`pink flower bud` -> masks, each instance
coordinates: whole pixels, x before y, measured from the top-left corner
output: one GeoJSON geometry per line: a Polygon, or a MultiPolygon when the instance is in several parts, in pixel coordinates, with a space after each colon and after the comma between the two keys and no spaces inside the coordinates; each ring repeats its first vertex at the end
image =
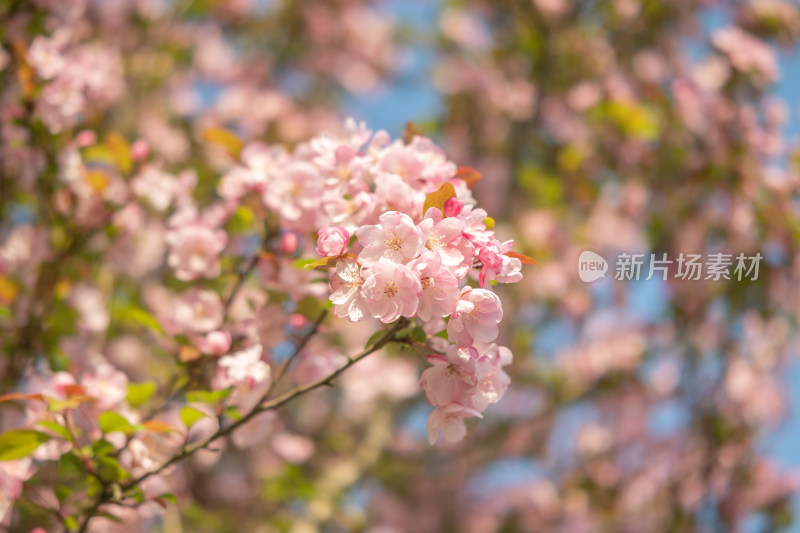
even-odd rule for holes
{"type": "Polygon", "coordinates": [[[319,237],[317,245],[317,251],[320,256],[332,256],[339,255],[345,252],[349,243],[350,235],[344,227],[338,226],[332,227],[325,227],[319,230],[319,237]]]}
{"type": "Polygon", "coordinates": [[[281,238],[279,247],[281,252],[285,254],[290,255],[294,254],[297,250],[299,246],[299,240],[296,233],[292,232],[288,232],[283,234],[281,238]]]}
{"type": "Polygon", "coordinates": [[[444,213],[445,217],[451,217],[458,216],[461,212],[465,204],[456,197],[452,197],[445,201],[444,206],[444,213]]]}
{"type": "Polygon", "coordinates": [[[220,356],[228,352],[231,346],[231,334],[225,331],[217,330],[208,333],[197,341],[198,348],[203,352],[215,356],[220,356]]]}
{"type": "Polygon", "coordinates": [[[290,316],[289,323],[292,327],[298,329],[304,327],[308,323],[308,319],[304,316],[300,314],[295,313],[290,316]]]}
{"type": "Polygon", "coordinates": [[[93,145],[97,142],[97,137],[95,132],[90,130],[84,130],[75,135],[75,144],[78,148],[82,148],[93,145]]]}
{"type": "Polygon", "coordinates": [[[133,158],[138,162],[145,160],[149,156],[150,150],[149,145],[146,141],[142,139],[137,139],[131,146],[131,153],[133,158]]]}

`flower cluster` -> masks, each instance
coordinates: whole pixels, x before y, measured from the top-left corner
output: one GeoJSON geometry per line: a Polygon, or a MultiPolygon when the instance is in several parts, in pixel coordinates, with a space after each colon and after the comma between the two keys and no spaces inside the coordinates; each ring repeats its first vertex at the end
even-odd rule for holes
{"type": "Polygon", "coordinates": [[[503,313],[499,297],[491,290],[492,282],[515,282],[521,279],[521,259],[509,255],[513,242],[498,242],[486,212],[476,206],[467,183],[458,170],[429,139],[417,135],[409,142],[391,141],[385,131],[374,134],[350,120],[344,136],[320,135],[289,153],[282,149],[253,143],[242,151],[242,164],[228,172],[220,182],[219,194],[234,203],[252,191],[260,195],[265,205],[279,215],[281,225],[302,235],[318,228],[317,253],[326,258],[316,263],[336,269],[331,278],[331,300],[336,316],[356,322],[372,317],[388,324],[402,318],[418,318],[430,336],[445,331],[450,342],[438,347],[444,355],[431,356],[432,367],[424,373],[421,384],[435,409],[427,423],[431,443],[438,441],[440,430],[447,441],[461,440],[465,432],[464,418],[475,416],[502,397],[509,380],[501,367],[511,361],[510,350],[494,345],[503,313]],[[480,288],[469,286],[468,281],[475,278],[480,288]]]}
{"type": "Polygon", "coordinates": [[[428,359],[434,366],[424,372],[421,383],[431,404],[437,407],[428,419],[428,432],[431,443],[437,442],[440,431],[449,442],[461,440],[465,433],[464,418],[480,415],[487,405],[501,399],[509,380],[501,367],[511,361],[511,351],[489,344],[498,337],[498,325],[503,315],[500,299],[493,291],[484,288],[487,278],[509,283],[521,279],[521,260],[503,254],[513,243],[499,243],[484,224],[470,224],[476,217],[484,222],[486,213],[452,197],[445,209],[430,207],[417,225],[409,214],[389,210],[380,216],[378,224],[362,226],[355,231],[356,240],[351,249],[357,253],[345,253],[346,246],[331,244],[348,241],[341,237],[346,230],[342,227],[324,228],[319,232],[318,251],[331,250],[339,254],[331,285],[333,292],[330,297],[336,315],[356,322],[371,316],[389,324],[397,319],[419,317],[428,332],[435,333],[444,328],[443,318],[449,317],[446,327],[447,338],[453,343],[442,347],[446,355],[433,355],[428,359]],[[480,264],[479,282],[482,288],[474,288],[466,284],[469,273],[480,264]]]}
{"type": "MultiPolygon", "coordinates": [[[[193,281],[220,276],[220,256],[229,246],[245,246],[241,241],[230,241],[222,227],[241,206],[252,205],[254,200],[276,220],[280,237],[269,259],[259,262],[264,286],[308,295],[320,287],[305,277],[314,270],[291,268],[295,257],[311,249],[313,242],[304,236],[317,236],[315,252],[324,258],[306,266],[333,269],[329,298],[336,316],[355,322],[373,318],[385,323],[417,318],[428,337],[445,331],[451,345],[437,346],[436,350],[450,355],[434,356],[421,384],[436,409],[429,421],[430,442],[436,442],[441,430],[449,442],[464,436],[464,417],[479,416],[489,403],[499,401],[509,381],[501,367],[510,361],[510,352],[494,345],[503,313],[499,297],[491,291],[494,282],[508,283],[521,280],[521,256],[510,251],[514,241],[500,242],[495,236],[492,219],[476,205],[469,186],[475,171],[457,168],[431,140],[417,134],[406,141],[392,140],[384,130],[374,134],[353,120],[346,121],[343,135],[322,134],[296,146],[293,150],[253,142],[241,149],[237,163],[224,173],[216,188],[221,201],[200,211],[182,191],[173,178],[148,181],[146,169],[134,180],[142,192],[137,193],[158,211],[174,203],[177,211],[169,219],[167,262],[178,280],[193,281]],[[438,394],[439,389],[453,389],[457,394],[438,394]],[[158,191],[158,185],[170,188],[164,195],[158,191]],[[472,361],[459,366],[460,357],[472,361]],[[441,371],[431,372],[447,361],[441,371]],[[451,381],[461,380],[456,388],[451,381]]],[[[204,331],[219,337],[215,348],[211,338],[196,338],[196,345],[202,352],[220,356],[230,345],[228,331],[213,331],[218,324],[211,324],[204,331]]],[[[219,389],[232,384],[230,369],[221,367],[216,383],[219,389]]],[[[245,346],[271,347],[254,333],[241,340],[245,346]]],[[[247,364],[260,364],[258,356],[247,364]]]]}
{"type": "Polygon", "coordinates": [[[115,50],[96,44],[76,44],[73,32],[65,28],[61,28],[49,37],[37,36],[32,42],[27,54],[27,60],[39,79],[46,82],[37,103],[37,112],[50,131],[57,133],[76,125],[80,116],[91,107],[104,108],[119,99],[124,92],[122,61],[115,50]]]}

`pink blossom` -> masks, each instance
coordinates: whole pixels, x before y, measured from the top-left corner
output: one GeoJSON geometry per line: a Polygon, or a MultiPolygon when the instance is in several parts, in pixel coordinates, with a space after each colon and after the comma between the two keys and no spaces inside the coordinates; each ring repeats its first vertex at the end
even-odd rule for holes
{"type": "Polygon", "coordinates": [[[486,229],[486,220],[488,216],[485,210],[481,209],[476,209],[471,205],[465,205],[458,217],[465,222],[464,235],[478,250],[488,243],[494,232],[486,229]]]}
{"type": "Polygon", "coordinates": [[[88,395],[97,398],[97,407],[102,410],[110,409],[118,405],[126,399],[128,392],[127,388],[128,382],[127,376],[110,364],[104,363],[96,368],[93,373],[86,374],[82,377],[81,384],[88,395]]]}
{"type": "Polygon", "coordinates": [[[441,433],[441,435],[446,443],[454,443],[463,439],[466,434],[466,427],[464,423],[464,419],[470,417],[477,417],[482,418],[482,415],[477,411],[468,407],[463,406],[457,403],[452,403],[445,406],[438,407],[429,415],[426,426],[430,444],[437,444],[441,433]]]}
{"type": "Polygon", "coordinates": [[[514,241],[512,240],[501,242],[492,237],[488,243],[480,250],[478,257],[483,265],[480,272],[479,277],[480,286],[483,287],[487,281],[496,280],[507,283],[520,281],[522,277],[521,272],[521,260],[504,255],[512,249],[514,241]]]}
{"type": "Polygon", "coordinates": [[[340,226],[334,226],[330,227],[325,227],[319,230],[318,234],[319,236],[316,251],[321,256],[333,256],[343,254],[347,248],[349,243],[350,235],[344,227],[340,226]]]}
{"type": "Polygon", "coordinates": [[[218,330],[208,332],[205,336],[199,338],[196,343],[199,350],[204,353],[215,356],[219,356],[226,353],[230,349],[232,340],[229,332],[218,330]]]}
{"type": "Polygon", "coordinates": [[[484,349],[477,361],[478,381],[471,395],[472,407],[479,411],[484,411],[489,404],[498,402],[503,396],[510,383],[510,378],[501,368],[511,363],[513,357],[511,351],[506,347],[497,345],[493,343],[484,349]]]}
{"type": "Polygon", "coordinates": [[[309,162],[298,160],[285,165],[275,179],[269,180],[263,194],[265,204],[279,215],[287,228],[305,231],[309,230],[314,226],[323,192],[323,183],[322,178],[316,167],[309,162]]]}
{"type": "Polygon", "coordinates": [[[359,242],[364,248],[359,255],[359,260],[365,264],[375,262],[382,258],[399,263],[405,263],[417,257],[422,250],[422,236],[419,228],[415,226],[413,221],[408,215],[395,211],[389,211],[380,216],[380,224],[360,227],[355,233],[359,242]]]}
{"type": "Polygon", "coordinates": [[[397,175],[416,189],[427,185],[431,192],[437,189],[446,181],[453,177],[457,169],[456,165],[446,158],[442,149],[438,147],[428,138],[420,136],[415,136],[409,145],[404,144],[398,141],[389,146],[380,161],[378,171],[397,175]]]}
{"type": "Polygon", "coordinates": [[[38,36],[34,38],[27,53],[27,61],[36,71],[37,76],[44,80],[49,80],[54,78],[61,73],[67,63],[63,55],[62,50],[67,43],[68,37],[67,32],[60,32],[49,38],[48,37],[38,36]]]}
{"type": "Polygon", "coordinates": [[[174,269],[176,277],[183,281],[190,281],[205,277],[210,278],[217,277],[220,273],[219,255],[227,244],[227,234],[222,230],[216,230],[200,222],[196,222],[181,226],[168,232],[166,239],[170,249],[167,260],[169,266],[174,269]]]}
{"type": "Polygon", "coordinates": [[[451,271],[442,267],[441,257],[433,253],[426,253],[416,260],[412,267],[419,278],[422,287],[417,314],[425,322],[451,314],[455,308],[459,295],[459,286],[458,281],[451,271]]]}
{"type": "Polygon", "coordinates": [[[472,266],[473,247],[468,240],[462,237],[463,231],[465,226],[464,221],[457,218],[443,218],[442,213],[438,208],[430,208],[419,225],[420,232],[424,248],[439,258],[443,266],[452,270],[457,277],[464,277],[472,266]]]}
{"type": "Polygon", "coordinates": [[[220,389],[232,386],[246,386],[251,388],[257,385],[270,381],[271,373],[269,365],[261,359],[263,347],[258,344],[232,354],[222,357],[218,361],[218,372],[214,381],[214,387],[220,389]]]}
{"type": "Polygon", "coordinates": [[[70,302],[80,315],[80,320],[79,324],[82,329],[92,332],[103,332],[107,329],[110,322],[110,316],[107,306],[107,300],[101,290],[90,285],[84,284],[79,284],[72,287],[69,297],[70,302]]]}
{"type": "Polygon", "coordinates": [[[489,290],[466,287],[461,292],[459,300],[447,326],[448,339],[462,346],[471,346],[474,341],[485,342],[490,342],[497,338],[499,332],[498,325],[503,315],[500,298],[489,290]]]}
{"type": "Polygon", "coordinates": [[[373,264],[366,268],[366,278],[362,287],[362,291],[371,315],[386,323],[392,322],[400,317],[411,317],[415,315],[418,307],[420,294],[422,290],[420,279],[408,266],[396,263],[386,258],[382,258],[373,264]]]}
{"type": "Polygon", "coordinates": [[[216,292],[195,287],[180,295],[172,304],[170,308],[174,321],[182,330],[203,333],[213,330],[221,326],[223,318],[224,307],[220,297],[216,292]]]}
{"type": "Polygon", "coordinates": [[[712,41],[715,47],[726,54],[734,68],[743,72],[754,72],[770,84],[778,79],[778,65],[776,56],[772,48],[765,42],[751,34],[737,27],[726,27],[715,32],[712,37],[712,41]]]}
{"type": "Polygon", "coordinates": [[[272,437],[271,442],[273,450],[277,455],[289,463],[298,464],[306,462],[313,454],[315,447],[313,441],[305,437],[284,432],[276,434],[272,437]]]}
{"type": "Polygon", "coordinates": [[[146,199],[151,206],[158,211],[164,211],[168,208],[175,198],[178,192],[178,182],[176,177],[153,166],[146,166],[139,174],[134,177],[131,183],[131,190],[138,196],[146,199]]]}
{"type": "Polygon", "coordinates": [[[20,459],[0,462],[0,524],[7,524],[6,519],[14,501],[22,494],[23,486],[23,482],[30,478],[36,471],[34,466],[30,457],[26,457],[20,459]]]}
{"type": "Polygon", "coordinates": [[[477,362],[478,352],[473,348],[459,347],[455,345],[449,345],[446,355],[437,354],[429,356],[428,360],[433,366],[425,370],[421,377],[420,386],[425,390],[428,401],[435,406],[443,406],[455,402],[468,405],[470,392],[476,384],[478,369],[477,362]]]}
{"type": "Polygon", "coordinates": [[[335,274],[331,281],[331,286],[334,292],[330,295],[330,300],[334,305],[334,313],[341,318],[346,317],[354,323],[364,319],[368,313],[366,300],[362,292],[364,282],[357,262],[351,258],[346,258],[337,262],[335,274]]]}
{"type": "Polygon", "coordinates": [[[268,179],[274,171],[287,163],[289,159],[287,152],[281,147],[273,147],[256,142],[247,145],[242,151],[240,157],[242,164],[235,167],[222,176],[218,185],[218,192],[223,198],[232,200],[240,198],[250,191],[264,192],[268,179]]]}

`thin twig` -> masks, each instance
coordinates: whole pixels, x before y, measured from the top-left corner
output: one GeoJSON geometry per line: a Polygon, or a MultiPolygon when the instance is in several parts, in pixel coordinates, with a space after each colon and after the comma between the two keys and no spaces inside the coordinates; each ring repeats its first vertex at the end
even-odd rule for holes
{"type": "MultiPolygon", "coordinates": [[[[348,358],[345,364],[325,377],[296,388],[274,399],[267,401],[271,388],[266,391],[250,412],[226,427],[221,427],[212,435],[206,439],[191,446],[183,447],[178,454],[172,457],[156,469],[145,473],[121,485],[122,494],[150,477],[158,474],[187,457],[202,449],[206,449],[215,441],[230,434],[262,412],[276,409],[290,402],[294,399],[325,385],[329,385],[335,379],[350,367],[362,359],[379,350],[392,341],[396,333],[408,324],[408,319],[400,319],[374,343],[355,355],[348,358]]],[[[83,533],[86,529],[90,520],[102,505],[111,502],[111,495],[104,490],[92,506],[88,510],[80,529],[78,533],[83,533]]],[[[307,334],[298,346],[294,353],[301,351],[312,335],[307,334]]],[[[315,324],[314,333],[324,317],[324,313],[315,324]]]]}
{"type": "Polygon", "coordinates": [[[326,317],[328,312],[325,308],[314,323],[309,331],[304,335],[291,355],[280,369],[272,381],[267,392],[267,397],[271,391],[275,389],[278,383],[288,370],[291,364],[306,346],[310,340],[316,333],[318,329],[326,317]]]}

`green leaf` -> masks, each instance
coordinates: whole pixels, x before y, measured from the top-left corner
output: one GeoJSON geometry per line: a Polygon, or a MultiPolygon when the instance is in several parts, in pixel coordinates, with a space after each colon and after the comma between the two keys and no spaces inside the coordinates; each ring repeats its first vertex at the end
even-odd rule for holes
{"type": "Polygon", "coordinates": [[[0,435],[0,461],[8,461],[22,458],[27,456],[37,449],[41,444],[50,440],[50,436],[44,433],[38,431],[26,429],[16,429],[0,435]]]}
{"type": "Polygon", "coordinates": [[[304,316],[310,320],[316,320],[324,310],[324,304],[319,298],[312,296],[304,296],[297,304],[295,312],[304,316]]]}
{"type": "Polygon", "coordinates": [[[158,498],[169,501],[177,505],[178,501],[178,500],[175,494],[171,493],[164,493],[160,495],[159,494],[158,498]]]}
{"type": "Polygon", "coordinates": [[[77,520],[74,516],[70,515],[68,515],[64,517],[64,525],[71,531],[77,530],[79,529],[79,525],[77,520]]]}
{"type": "Polygon", "coordinates": [[[311,268],[317,270],[327,270],[336,268],[337,262],[346,258],[357,259],[354,254],[348,252],[339,255],[324,257],[305,264],[302,268],[307,269],[311,268]]]}
{"type": "Polygon", "coordinates": [[[117,413],[113,412],[104,412],[99,417],[98,421],[100,428],[104,434],[117,431],[120,431],[127,434],[133,433],[135,429],[129,421],[117,413]]]}
{"type": "Polygon", "coordinates": [[[230,393],[232,389],[230,388],[214,391],[204,391],[200,390],[188,392],[186,397],[188,402],[194,402],[205,403],[215,405],[220,401],[225,399],[230,393]]]}
{"type": "Polygon", "coordinates": [[[242,415],[236,407],[232,406],[225,408],[224,413],[225,415],[235,421],[241,420],[242,416],[242,415]]]}
{"type": "Polygon", "coordinates": [[[415,342],[423,343],[427,341],[427,335],[424,330],[421,326],[416,326],[410,331],[410,336],[415,342]]]}
{"type": "Polygon", "coordinates": [[[67,440],[71,438],[67,429],[63,426],[55,422],[46,420],[42,420],[37,423],[38,425],[50,430],[67,440]]]}
{"type": "Polygon", "coordinates": [[[187,427],[187,429],[192,427],[195,423],[202,419],[207,417],[207,414],[199,410],[189,406],[186,406],[182,408],[180,415],[181,419],[187,427]]]}
{"type": "Polygon", "coordinates": [[[253,231],[256,226],[256,217],[252,209],[247,206],[242,205],[235,211],[226,224],[229,233],[236,233],[241,234],[253,231]]]}
{"type": "Polygon", "coordinates": [[[299,269],[303,269],[307,266],[317,261],[317,259],[311,258],[300,258],[292,262],[291,267],[299,269]]]}
{"type": "Polygon", "coordinates": [[[127,399],[132,408],[136,408],[148,401],[156,391],[156,384],[153,382],[144,382],[140,383],[128,383],[128,392],[127,399]]]}
{"type": "Polygon", "coordinates": [[[109,482],[122,479],[129,477],[129,473],[119,465],[117,458],[115,457],[116,449],[111,443],[104,439],[100,439],[92,444],[92,451],[96,462],[98,466],[97,470],[99,475],[104,481],[109,482]]]}
{"type": "Polygon", "coordinates": [[[121,306],[112,309],[112,316],[114,320],[131,325],[141,325],[161,335],[165,334],[164,330],[156,318],[152,314],[145,310],[134,306],[121,306]]]}
{"type": "Polygon", "coordinates": [[[111,153],[114,161],[122,174],[128,174],[132,167],[133,161],[129,143],[122,135],[116,132],[110,132],[105,140],[105,144],[111,153]]]}
{"type": "Polygon", "coordinates": [[[93,397],[84,395],[73,397],[63,400],[45,395],[45,401],[48,403],[48,412],[60,412],[78,407],[81,403],[95,401],[93,397]]]}
{"type": "Polygon", "coordinates": [[[238,157],[244,145],[242,141],[235,135],[229,131],[221,128],[212,128],[204,131],[204,140],[208,143],[217,145],[225,149],[232,157],[238,157]]]}

